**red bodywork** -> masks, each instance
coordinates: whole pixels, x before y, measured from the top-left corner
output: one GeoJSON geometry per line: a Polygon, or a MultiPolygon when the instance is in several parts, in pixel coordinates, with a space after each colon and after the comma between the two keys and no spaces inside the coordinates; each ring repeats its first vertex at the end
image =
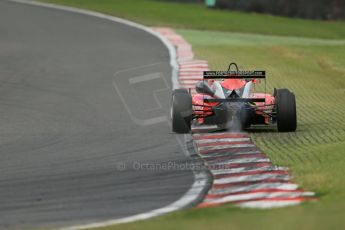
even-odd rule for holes
{"type": "MultiPolygon", "coordinates": [[[[208,116],[212,116],[214,113],[212,108],[220,104],[217,102],[204,102],[204,98],[205,99],[213,98],[209,95],[196,93],[192,95],[192,101],[194,114],[198,119],[198,123],[203,124],[203,118],[208,116]]],[[[264,93],[251,93],[249,98],[265,98],[265,102],[255,102],[256,107],[255,111],[257,115],[264,117],[265,124],[269,124],[270,118],[264,111],[269,111],[273,109],[275,102],[275,97],[270,94],[264,93]]],[[[246,82],[245,80],[235,79],[226,79],[221,82],[221,86],[229,90],[236,90],[240,89],[245,86],[246,82]]],[[[212,79],[208,84],[212,85],[213,81],[212,79]]],[[[256,83],[256,80],[251,80],[255,83],[256,83]]]]}

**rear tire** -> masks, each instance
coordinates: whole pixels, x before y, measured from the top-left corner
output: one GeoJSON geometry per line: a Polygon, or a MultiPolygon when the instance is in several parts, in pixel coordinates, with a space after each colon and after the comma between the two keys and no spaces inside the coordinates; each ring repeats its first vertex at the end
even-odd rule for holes
{"type": "Polygon", "coordinates": [[[276,92],[276,109],[277,127],[279,132],[292,132],[296,130],[297,126],[296,104],[295,95],[287,89],[278,89],[276,92]]]}
{"type": "Polygon", "coordinates": [[[172,109],[171,113],[172,119],[172,128],[173,132],[180,133],[189,133],[191,129],[192,111],[192,98],[188,91],[184,89],[177,89],[173,91],[172,100],[172,109]]]}

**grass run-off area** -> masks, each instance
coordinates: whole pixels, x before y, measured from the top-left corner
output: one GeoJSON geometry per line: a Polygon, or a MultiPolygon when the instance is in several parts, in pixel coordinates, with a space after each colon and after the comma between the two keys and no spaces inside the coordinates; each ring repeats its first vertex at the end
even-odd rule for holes
{"type": "Polygon", "coordinates": [[[296,133],[279,133],[275,131],[256,132],[251,134],[254,141],[277,165],[290,167],[295,179],[304,189],[316,192],[319,200],[293,207],[268,210],[239,209],[229,204],[220,207],[205,209],[180,211],[155,219],[104,228],[108,230],[113,229],[133,230],[138,229],[155,229],[159,230],[192,229],[204,230],[209,229],[263,229],[267,230],[294,229],[345,229],[345,79],[345,22],[325,22],[283,18],[263,15],[239,13],[206,9],[201,5],[171,3],[149,0],[52,0],[48,1],[95,10],[133,20],[151,26],[172,26],[191,43],[198,58],[208,60],[212,69],[217,70],[225,69],[230,60],[237,62],[242,70],[260,69],[267,70],[267,90],[272,93],[274,87],[291,89],[296,95],[298,107],[298,128],[296,133]]]}
{"type": "Polygon", "coordinates": [[[89,9],[124,18],[151,26],[170,26],[178,28],[225,31],[236,32],[253,33],[279,35],[330,38],[345,38],[345,23],[332,21],[319,21],[295,19],[266,15],[261,15],[253,13],[246,13],[232,12],[220,10],[211,10],[200,4],[182,4],[174,1],[158,0],[45,0],[43,1],[57,3],[89,9]]]}

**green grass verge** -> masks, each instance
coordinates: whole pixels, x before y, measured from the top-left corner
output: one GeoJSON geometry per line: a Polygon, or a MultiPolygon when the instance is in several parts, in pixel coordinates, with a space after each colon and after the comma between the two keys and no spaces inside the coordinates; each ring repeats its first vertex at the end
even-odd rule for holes
{"type": "Polygon", "coordinates": [[[183,4],[158,0],[43,0],[46,2],[50,2],[85,8],[129,19],[141,23],[152,26],[172,26],[176,28],[185,28],[207,30],[214,30],[236,32],[255,33],[276,35],[314,37],[327,38],[345,38],[345,22],[319,21],[296,19],[275,16],[254,14],[255,13],[244,13],[207,9],[203,4],[183,4]]]}
{"type": "Polygon", "coordinates": [[[215,30],[236,31],[230,32],[205,31],[186,29],[176,30],[191,43],[198,58],[209,60],[212,69],[219,70],[225,69],[230,61],[235,61],[244,69],[265,69],[268,74],[267,85],[268,91],[272,93],[273,87],[290,89],[296,94],[298,105],[298,129],[296,133],[281,133],[270,131],[251,134],[255,142],[276,164],[290,167],[297,181],[304,188],[316,192],[321,200],[294,207],[269,210],[248,210],[235,208],[231,205],[208,209],[181,211],[151,220],[103,228],[108,230],[113,229],[189,229],[265,229],[269,230],[292,229],[345,229],[345,182],[342,177],[345,173],[345,41],[341,39],[345,33],[344,23],[315,22],[258,15],[212,11],[208,11],[201,6],[187,5],[183,7],[175,3],[167,3],[144,0],[133,1],[79,0],[56,0],[56,2],[87,8],[135,20],[150,25],[168,25],[180,28],[193,28],[215,30]],[[199,23],[201,19],[212,21],[204,24],[199,23]],[[265,21],[265,27],[257,26],[265,21]],[[281,35],[296,35],[300,38],[281,35]],[[229,23],[221,22],[230,19],[229,23]],[[258,33],[249,34],[239,32],[258,33]],[[235,22],[231,23],[232,16],[235,22]]]}

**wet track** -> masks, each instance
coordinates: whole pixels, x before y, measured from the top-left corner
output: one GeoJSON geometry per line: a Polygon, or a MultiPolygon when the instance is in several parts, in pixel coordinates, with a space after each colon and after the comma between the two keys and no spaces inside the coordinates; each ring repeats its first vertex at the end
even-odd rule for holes
{"type": "Polygon", "coordinates": [[[145,162],[175,160],[179,162],[186,160],[167,122],[158,122],[168,115],[170,103],[170,84],[171,73],[168,50],[157,38],[145,32],[124,25],[93,17],[79,14],[4,1],[0,1],[0,219],[0,229],[17,228],[57,227],[112,219],[140,213],[165,206],[176,200],[188,190],[193,181],[193,175],[191,171],[163,170],[134,170],[132,161],[145,162]],[[126,162],[124,170],[121,162],[126,162]]]}

